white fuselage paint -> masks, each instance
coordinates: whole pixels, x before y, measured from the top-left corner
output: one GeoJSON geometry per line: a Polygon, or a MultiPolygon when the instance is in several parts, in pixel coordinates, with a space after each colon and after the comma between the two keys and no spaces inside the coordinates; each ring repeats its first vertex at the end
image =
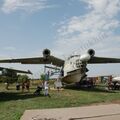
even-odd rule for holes
{"type": "Polygon", "coordinates": [[[64,77],[62,78],[62,82],[69,83],[67,84],[78,82],[80,82],[81,79],[84,78],[86,71],[86,63],[83,63],[81,60],[81,56],[79,55],[73,55],[75,56],[70,56],[65,62],[63,70],[64,70],[64,77]]]}

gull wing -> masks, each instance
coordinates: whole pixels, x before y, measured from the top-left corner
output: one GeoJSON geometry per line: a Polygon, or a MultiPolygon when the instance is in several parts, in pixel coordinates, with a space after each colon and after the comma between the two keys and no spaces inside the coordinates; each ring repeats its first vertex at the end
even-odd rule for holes
{"type": "Polygon", "coordinates": [[[64,60],[57,58],[53,56],[49,56],[48,58],[40,57],[31,58],[27,58],[13,59],[0,60],[0,63],[15,63],[28,64],[52,64],[57,66],[60,67],[64,65],[64,60]]]}
{"type": "Polygon", "coordinates": [[[91,58],[88,62],[88,64],[98,64],[111,63],[120,63],[120,59],[116,58],[111,58],[101,57],[97,57],[95,56],[91,58]]]}

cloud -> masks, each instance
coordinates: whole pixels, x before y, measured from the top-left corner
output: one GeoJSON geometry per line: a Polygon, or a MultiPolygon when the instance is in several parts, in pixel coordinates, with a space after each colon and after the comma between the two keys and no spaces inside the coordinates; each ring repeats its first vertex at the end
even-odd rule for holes
{"type": "Polygon", "coordinates": [[[2,10],[4,13],[8,13],[15,12],[17,10],[22,10],[27,12],[31,12],[30,13],[35,11],[44,9],[49,7],[51,6],[47,5],[47,0],[3,0],[3,3],[2,10]]]}
{"type": "Polygon", "coordinates": [[[113,17],[114,16],[119,12],[120,8],[120,0],[111,0],[113,1],[109,0],[81,0],[79,1],[83,1],[87,3],[88,5],[89,3],[89,8],[94,10],[94,12],[103,14],[103,13],[107,15],[107,17],[113,17]]]}
{"type": "MultiPolygon", "coordinates": [[[[59,51],[61,50],[67,53],[69,53],[75,50],[79,50],[80,51],[88,49],[95,46],[97,44],[102,44],[111,37],[113,38],[116,36],[115,31],[117,29],[120,27],[120,23],[116,16],[117,16],[120,11],[120,0],[113,0],[115,1],[107,0],[79,0],[81,3],[81,1],[86,3],[88,11],[87,13],[81,16],[74,16],[69,19],[65,20],[67,21],[62,21],[62,25],[61,23],[60,26],[57,31],[57,39],[55,44],[57,47],[55,48],[59,51]]],[[[112,39],[111,42],[113,42],[116,40],[112,39]]],[[[95,48],[97,49],[96,46],[95,48]]]]}

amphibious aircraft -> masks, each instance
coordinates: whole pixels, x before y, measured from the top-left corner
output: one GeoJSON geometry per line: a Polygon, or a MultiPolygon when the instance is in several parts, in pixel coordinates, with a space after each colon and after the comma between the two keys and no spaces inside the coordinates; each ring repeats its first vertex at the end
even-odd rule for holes
{"type": "Polygon", "coordinates": [[[19,73],[32,74],[30,70],[26,71],[19,70],[10,68],[0,67],[0,71],[2,72],[1,76],[16,76],[18,72],[19,73]]]}
{"type": "Polygon", "coordinates": [[[118,77],[113,77],[112,80],[113,82],[117,81],[115,82],[120,82],[120,76],[118,77]]]}
{"type": "Polygon", "coordinates": [[[86,54],[80,55],[73,55],[67,58],[69,59],[65,60],[64,60],[56,57],[52,55],[51,56],[51,51],[48,49],[44,49],[43,52],[43,56],[41,57],[26,58],[12,59],[0,60],[0,63],[13,63],[30,64],[51,64],[60,68],[61,68],[62,78],[62,82],[69,84],[72,83],[79,82],[84,79],[87,75],[86,73],[90,70],[87,69],[87,64],[94,64],[111,63],[120,63],[120,59],[116,58],[97,57],[95,55],[95,51],[93,49],[89,49],[86,54]]]}

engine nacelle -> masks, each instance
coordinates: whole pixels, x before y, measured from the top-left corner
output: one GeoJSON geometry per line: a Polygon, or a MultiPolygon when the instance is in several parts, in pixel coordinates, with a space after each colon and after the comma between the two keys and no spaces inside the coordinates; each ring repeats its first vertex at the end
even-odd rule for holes
{"type": "Polygon", "coordinates": [[[93,49],[89,49],[87,53],[92,57],[95,55],[95,51],[93,49]]]}
{"type": "Polygon", "coordinates": [[[83,62],[88,62],[91,58],[92,57],[95,55],[95,51],[93,49],[89,49],[87,53],[80,56],[80,60],[83,62]]]}
{"type": "Polygon", "coordinates": [[[80,59],[82,62],[86,62],[90,60],[91,56],[88,54],[84,54],[80,56],[80,59]]]}
{"type": "Polygon", "coordinates": [[[43,56],[46,60],[50,55],[50,50],[48,49],[44,49],[43,52],[43,56]]]}

